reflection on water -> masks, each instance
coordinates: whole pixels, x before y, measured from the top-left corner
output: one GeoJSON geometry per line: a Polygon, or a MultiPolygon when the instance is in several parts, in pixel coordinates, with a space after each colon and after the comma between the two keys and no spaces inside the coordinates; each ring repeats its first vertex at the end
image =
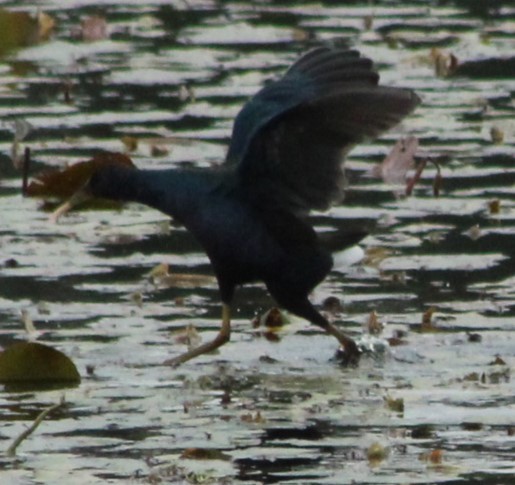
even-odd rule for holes
{"type": "MultiPolygon", "coordinates": [[[[43,341],[59,348],[73,359],[84,378],[80,387],[66,391],[67,404],[20,446],[18,459],[1,458],[0,479],[10,483],[97,483],[133,480],[137,483],[238,483],[509,483],[513,474],[515,390],[510,375],[514,359],[514,151],[513,26],[515,12],[509,2],[426,2],[324,3],[166,2],[111,2],[99,8],[94,1],[66,6],[47,0],[39,7],[56,20],[56,33],[50,41],[8,51],[1,60],[0,111],[3,122],[0,128],[0,290],[1,346],[24,338],[19,311],[28,310],[43,341]],[[73,212],[57,225],[50,224],[36,201],[20,197],[20,175],[10,160],[14,119],[24,119],[34,128],[22,143],[33,150],[35,170],[84,160],[99,150],[128,150],[139,167],[208,166],[223,159],[232,121],[242,103],[267,79],[281,72],[302,51],[324,40],[355,47],[377,61],[384,83],[415,88],[424,103],[401,127],[376,142],[356,148],[347,161],[352,188],[347,203],[315,218],[318,226],[337,227],[362,218],[378,223],[376,232],[364,241],[369,262],[334,272],[312,297],[319,304],[331,295],[342,299],[344,310],[336,320],[358,336],[373,309],[386,326],[382,336],[395,344],[385,354],[366,357],[357,369],[342,369],[333,361],[334,341],[297,319],[280,332],[278,341],[272,343],[251,327],[253,317],[273,304],[259,284],[239,290],[232,342],[217,354],[198,359],[175,371],[158,364],[183,349],[173,334],[192,322],[206,341],[218,330],[219,310],[217,286],[207,282],[198,288],[157,287],[145,276],[157,263],[168,262],[176,273],[210,274],[209,262],[193,239],[182,229],[146,207],[131,205],[120,211],[73,212]],[[399,198],[393,189],[366,176],[372,165],[383,159],[398,138],[410,134],[419,138],[422,155],[439,160],[443,174],[441,197],[432,197],[433,168],[428,168],[412,198],[399,198]],[[107,34],[91,42],[81,40],[80,21],[93,14],[106,18],[107,34]],[[431,47],[444,64],[458,58],[458,76],[436,77],[430,54],[431,47]],[[434,305],[432,332],[422,329],[422,313],[434,305]],[[367,452],[372,445],[385,450],[383,458],[374,464],[367,452]],[[212,450],[211,460],[191,459],[194,448],[212,450]],[[390,408],[391,398],[403,403],[403,412],[390,408]],[[142,305],[132,295],[142,294],[142,305]]],[[[2,444],[5,448],[46,406],[59,401],[60,391],[4,391],[0,395],[2,444]]],[[[11,10],[15,2],[1,2],[1,6],[11,10]]]]}

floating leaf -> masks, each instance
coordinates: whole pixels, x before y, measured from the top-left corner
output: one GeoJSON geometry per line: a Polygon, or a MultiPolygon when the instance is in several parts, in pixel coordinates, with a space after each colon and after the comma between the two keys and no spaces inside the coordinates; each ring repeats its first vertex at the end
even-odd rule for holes
{"type": "Polygon", "coordinates": [[[386,184],[401,184],[405,182],[407,173],[414,165],[414,156],[418,147],[418,139],[413,136],[407,138],[398,140],[390,152],[381,163],[375,166],[372,170],[373,175],[381,178],[386,184]]]}
{"type": "Polygon", "coordinates": [[[489,201],[488,205],[489,209],[489,213],[492,215],[496,215],[500,213],[501,205],[501,203],[499,199],[495,199],[491,201],[489,201]]]}
{"type": "Polygon", "coordinates": [[[435,75],[439,77],[445,77],[449,76],[453,74],[457,71],[459,62],[455,55],[451,53],[447,53],[437,48],[433,48],[430,53],[430,58],[434,66],[435,75]]]}
{"type": "Polygon", "coordinates": [[[365,252],[365,256],[362,261],[362,264],[365,266],[377,267],[384,260],[392,255],[392,251],[384,247],[368,247],[365,252]]]}
{"type": "Polygon", "coordinates": [[[389,409],[398,413],[403,413],[404,411],[404,400],[401,398],[392,398],[392,397],[388,395],[385,399],[386,404],[389,409]]]}
{"type": "Polygon", "coordinates": [[[388,456],[389,452],[388,448],[376,442],[369,446],[367,450],[367,458],[371,464],[377,464],[382,461],[388,456]]]}
{"type": "Polygon", "coordinates": [[[194,102],[195,100],[195,92],[191,86],[187,85],[181,85],[179,89],[178,96],[181,101],[189,101],[187,100],[194,102]]]}
{"type": "Polygon", "coordinates": [[[55,22],[53,18],[46,14],[41,12],[36,16],[32,16],[28,12],[16,11],[12,12],[6,9],[0,8],[0,57],[6,54],[10,51],[17,48],[29,46],[48,39],[55,26],[55,22]]]}
{"type": "Polygon", "coordinates": [[[263,328],[262,336],[272,342],[280,341],[280,337],[279,333],[284,325],[289,323],[288,319],[285,314],[275,307],[273,307],[262,314],[255,317],[252,322],[253,328],[263,328]]]}
{"type": "Polygon", "coordinates": [[[429,439],[433,438],[434,434],[434,430],[432,425],[428,424],[420,424],[414,426],[411,433],[411,437],[414,439],[429,439]]]}
{"type": "Polygon", "coordinates": [[[255,415],[249,412],[240,416],[241,421],[248,423],[257,424],[261,424],[266,422],[266,420],[262,415],[260,411],[256,411],[255,415]]]}
{"type": "Polygon", "coordinates": [[[504,140],[504,131],[500,128],[496,126],[492,126],[490,130],[490,134],[492,142],[495,144],[502,144],[504,140]]]}
{"type": "Polygon", "coordinates": [[[152,157],[161,157],[165,156],[169,154],[169,149],[164,146],[158,144],[155,144],[151,145],[151,153],[152,157]]]}
{"type": "Polygon", "coordinates": [[[178,344],[182,344],[187,345],[190,350],[200,345],[202,339],[200,335],[193,324],[189,323],[186,328],[176,333],[174,337],[174,341],[178,344]]]}
{"type": "Polygon", "coordinates": [[[329,296],[322,302],[322,306],[323,310],[331,315],[335,315],[342,312],[343,310],[343,306],[339,298],[333,296],[329,296]]]}
{"type": "Polygon", "coordinates": [[[363,18],[363,26],[364,30],[371,30],[373,26],[374,18],[374,16],[372,15],[365,15],[363,18]]]}
{"type": "Polygon", "coordinates": [[[166,263],[161,263],[152,268],[145,276],[152,280],[154,284],[158,284],[160,279],[164,277],[169,275],[169,265],[166,263]]]}
{"type": "Polygon", "coordinates": [[[282,327],[287,322],[283,314],[277,307],[273,307],[260,316],[255,319],[252,326],[256,327],[262,326],[270,328],[275,328],[282,327]]]}
{"type": "Polygon", "coordinates": [[[482,232],[480,226],[477,224],[462,233],[466,236],[475,241],[482,237],[482,232]]]}
{"type": "Polygon", "coordinates": [[[379,320],[378,315],[376,311],[372,311],[369,316],[366,325],[369,334],[374,335],[379,335],[382,331],[384,328],[384,324],[379,320]]]}
{"type": "Polygon", "coordinates": [[[442,463],[443,457],[443,451],[439,449],[435,449],[430,452],[428,456],[429,461],[434,464],[438,464],[442,463]]]}
{"type": "Polygon", "coordinates": [[[483,424],[478,422],[462,422],[461,425],[462,429],[469,431],[480,431],[482,428],[483,430],[483,424]]]}
{"type": "Polygon", "coordinates": [[[20,342],[12,345],[5,350],[0,354],[0,383],[52,383],[59,382],[80,383],[80,376],[74,363],[65,355],[61,352],[51,347],[39,343],[29,342],[20,342]]]}
{"type": "Polygon", "coordinates": [[[136,151],[138,147],[138,139],[133,136],[126,135],[122,136],[121,140],[125,147],[127,151],[132,152],[136,151]]]}
{"type": "Polygon", "coordinates": [[[82,20],[81,25],[81,37],[83,41],[90,42],[100,40],[108,38],[108,33],[107,22],[105,18],[97,15],[92,15],[82,20]]]}
{"type": "Polygon", "coordinates": [[[476,333],[467,333],[468,341],[474,343],[478,343],[482,341],[482,337],[480,334],[476,333]]]}
{"type": "Polygon", "coordinates": [[[37,335],[38,333],[35,327],[32,319],[27,309],[22,309],[21,312],[21,320],[27,333],[29,337],[33,337],[37,335]]]}
{"type": "Polygon", "coordinates": [[[488,364],[490,365],[506,365],[506,362],[498,355],[496,355],[495,359],[488,364]]]}
{"type": "Polygon", "coordinates": [[[142,308],[143,304],[143,294],[140,292],[134,292],[129,295],[129,297],[130,301],[140,308],[142,308]]]}
{"type": "Polygon", "coordinates": [[[437,307],[431,307],[425,311],[422,317],[422,321],[420,330],[423,332],[433,332],[438,330],[438,329],[434,324],[432,320],[433,314],[437,311],[437,307]]]}
{"type": "Polygon", "coordinates": [[[106,153],[95,155],[91,160],[80,162],[60,170],[47,170],[40,173],[35,178],[28,186],[26,192],[27,196],[46,198],[68,199],[74,195],[79,189],[83,187],[94,172],[100,168],[110,165],[121,165],[129,167],[135,167],[131,159],[126,155],[119,153],[106,153]]]}
{"type": "Polygon", "coordinates": [[[230,456],[216,449],[198,448],[188,448],[183,451],[180,457],[183,459],[208,460],[222,460],[227,461],[232,460],[230,456]]]}
{"type": "Polygon", "coordinates": [[[148,273],[145,276],[152,281],[153,284],[157,286],[167,288],[171,287],[190,288],[196,288],[200,286],[210,285],[215,283],[215,278],[211,275],[175,273],[171,273],[169,265],[166,263],[161,263],[156,266],[148,273]]]}

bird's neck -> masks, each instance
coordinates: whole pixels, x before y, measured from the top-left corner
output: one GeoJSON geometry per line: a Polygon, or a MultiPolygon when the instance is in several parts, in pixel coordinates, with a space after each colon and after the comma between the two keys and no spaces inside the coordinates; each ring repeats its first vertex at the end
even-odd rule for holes
{"type": "Polygon", "coordinates": [[[119,168],[120,172],[116,178],[117,182],[116,186],[104,187],[102,194],[96,194],[103,197],[116,200],[141,203],[154,208],[183,222],[191,212],[195,211],[203,197],[216,185],[217,177],[205,170],[201,171],[176,169],[158,170],[142,170],[119,168]]]}

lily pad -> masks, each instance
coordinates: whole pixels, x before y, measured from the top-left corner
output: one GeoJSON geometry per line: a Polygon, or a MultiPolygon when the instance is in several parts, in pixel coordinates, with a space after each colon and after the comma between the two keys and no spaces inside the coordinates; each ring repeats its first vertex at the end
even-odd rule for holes
{"type": "Polygon", "coordinates": [[[63,353],[51,347],[39,343],[31,342],[20,342],[12,345],[5,350],[0,354],[0,383],[6,384],[17,383],[28,383],[41,384],[62,383],[66,382],[76,384],[80,383],[80,376],[74,363],[63,353]]]}

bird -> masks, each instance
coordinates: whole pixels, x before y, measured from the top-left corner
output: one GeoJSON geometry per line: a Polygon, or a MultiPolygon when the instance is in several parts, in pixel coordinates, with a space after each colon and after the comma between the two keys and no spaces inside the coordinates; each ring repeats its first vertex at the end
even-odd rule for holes
{"type": "MultiPolygon", "coordinates": [[[[324,211],[343,200],[346,184],[343,161],[346,155],[356,144],[377,137],[397,124],[415,109],[421,100],[411,89],[379,85],[379,76],[371,59],[361,55],[359,51],[326,45],[309,50],[290,66],[282,76],[266,84],[243,107],[236,116],[225,161],[211,168],[194,168],[138,169],[110,164],[95,171],[81,191],[91,197],[141,203],[163,212],[186,227],[206,252],[217,280],[222,307],[222,323],[215,338],[166,361],[165,365],[176,366],[221,347],[231,339],[231,305],[236,288],[251,282],[263,282],[277,305],[317,326],[339,341],[348,364],[358,364],[361,353],[356,341],[322,315],[309,300],[309,295],[326,277],[332,268],[331,241],[323,234],[317,234],[309,219],[311,211],[324,211]]],[[[342,248],[354,245],[368,233],[364,229],[350,228],[339,236],[338,245],[342,248]]]]}

